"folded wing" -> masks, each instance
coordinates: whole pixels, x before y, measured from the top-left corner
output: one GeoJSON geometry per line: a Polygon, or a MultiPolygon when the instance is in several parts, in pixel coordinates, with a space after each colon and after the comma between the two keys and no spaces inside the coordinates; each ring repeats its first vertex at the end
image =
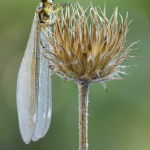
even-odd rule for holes
{"type": "Polygon", "coordinates": [[[34,19],[29,39],[27,47],[20,67],[18,76],[17,85],[17,105],[19,122],[20,130],[22,137],[25,143],[28,144],[31,140],[36,141],[44,136],[48,130],[50,124],[52,107],[52,94],[51,89],[52,91],[50,75],[51,77],[51,71],[48,67],[48,60],[45,59],[40,53],[44,50],[41,46],[39,41],[41,32],[39,32],[39,27],[38,25],[39,17],[38,13],[35,13],[34,19]]]}

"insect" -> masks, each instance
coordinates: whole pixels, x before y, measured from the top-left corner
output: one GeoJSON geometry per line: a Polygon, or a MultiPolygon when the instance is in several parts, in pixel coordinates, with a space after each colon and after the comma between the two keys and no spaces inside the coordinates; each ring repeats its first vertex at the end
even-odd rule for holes
{"type": "Polygon", "coordinates": [[[49,37],[51,36],[51,31],[53,23],[53,19],[52,14],[58,11],[62,8],[67,6],[69,4],[52,4],[52,0],[41,0],[40,6],[36,10],[32,26],[31,31],[28,42],[21,65],[19,70],[17,82],[17,97],[16,95],[19,123],[20,131],[24,142],[27,144],[31,141],[36,141],[44,136],[47,132],[49,128],[51,120],[52,106],[52,82],[50,77],[52,73],[48,67],[49,63],[47,59],[40,54],[43,52],[43,48],[40,43],[40,42],[44,43],[48,50],[51,51],[44,39],[43,33],[46,32],[49,37]],[[53,6],[60,6],[54,12],[53,10],[53,6]]]}

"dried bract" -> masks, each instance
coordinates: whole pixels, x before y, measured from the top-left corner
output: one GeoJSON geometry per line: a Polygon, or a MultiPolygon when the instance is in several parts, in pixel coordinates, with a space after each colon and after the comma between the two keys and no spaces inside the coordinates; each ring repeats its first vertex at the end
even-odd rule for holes
{"type": "Polygon", "coordinates": [[[49,68],[53,70],[53,74],[57,74],[65,80],[71,80],[77,83],[86,82],[90,84],[98,82],[102,83],[106,89],[105,81],[112,79],[116,80],[120,80],[124,79],[117,74],[126,74],[123,69],[130,66],[121,66],[122,61],[127,58],[131,58],[133,56],[126,55],[131,51],[130,47],[134,45],[136,42],[132,43],[127,47],[123,49],[123,47],[125,40],[128,26],[127,22],[128,14],[127,14],[124,23],[121,15],[121,21],[119,31],[117,32],[118,29],[117,24],[117,13],[118,9],[116,8],[110,20],[109,21],[106,17],[105,9],[103,14],[99,7],[95,8],[91,5],[90,10],[88,17],[85,16],[87,10],[84,10],[78,3],[74,6],[72,6],[72,14],[69,7],[66,9],[66,13],[56,14],[54,28],[52,38],[47,38],[47,39],[52,50],[52,53],[45,49],[44,56],[49,59],[50,63],[49,68]],[[92,22],[92,25],[88,26],[88,21],[92,22]],[[98,11],[100,11],[103,17],[100,17],[98,11]]]}

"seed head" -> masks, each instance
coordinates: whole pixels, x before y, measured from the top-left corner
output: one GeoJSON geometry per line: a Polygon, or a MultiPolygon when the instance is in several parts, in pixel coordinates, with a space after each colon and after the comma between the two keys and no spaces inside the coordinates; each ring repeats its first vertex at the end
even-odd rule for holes
{"type": "Polygon", "coordinates": [[[78,3],[74,6],[72,6],[72,12],[70,15],[70,9],[68,6],[64,15],[63,10],[60,15],[56,14],[54,27],[53,34],[52,38],[47,38],[52,52],[50,52],[47,50],[42,54],[49,59],[50,63],[49,68],[55,73],[65,80],[71,80],[77,83],[87,82],[88,84],[99,82],[103,84],[106,90],[107,90],[106,86],[104,82],[112,79],[115,80],[120,80],[124,79],[117,74],[127,74],[122,70],[130,66],[122,66],[121,63],[124,59],[129,58],[133,58],[133,56],[126,55],[131,51],[130,47],[134,45],[136,42],[132,43],[127,47],[123,49],[123,47],[125,40],[128,26],[127,22],[128,14],[127,14],[124,23],[122,17],[120,14],[121,20],[120,27],[118,32],[117,21],[117,17],[118,9],[116,8],[110,20],[106,18],[105,8],[103,13],[99,7],[94,8],[91,4],[90,8],[90,12],[86,18],[86,14],[87,8],[85,11],[78,3]],[[100,11],[103,17],[100,17],[98,11],[100,11]],[[89,27],[88,24],[89,21],[93,23],[89,27]]]}

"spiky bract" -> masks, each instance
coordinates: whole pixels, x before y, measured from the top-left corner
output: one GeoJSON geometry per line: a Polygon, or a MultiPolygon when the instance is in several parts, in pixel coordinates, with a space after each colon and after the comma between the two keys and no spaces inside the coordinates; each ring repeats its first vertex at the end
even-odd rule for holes
{"type": "Polygon", "coordinates": [[[116,80],[120,80],[124,79],[117,75],[120,73],[125,74],[123,70],[126,66],[120,66],[121,62],[125,59],[131,57],[131,56],[126,55],[132,50],[129,48],[137,42],[132,43],[127,47],[123,49],[123,47],[125,40],[128,26],[127,23],[128,13],[126,16],[124,23],[121,15],[121,21],[119,31],[117,32],[118,29],[117,24],[117,7],[109,21],[106,17],[105,9],[103,13],[99,8],[100,7],[94,8],[91,4],[90,8],[90,12],[88,16],[85,15],[86,11],[78,3],[73,7],[72,5],[72,12],[70,15],[70,8],[68,7],[65,14],[62,12],[60,15],[56,14],[54,28],[53,32],[53,36],[51,39],[47,39],[52,50],[52,53],[46,50],[43,55],[51,61],[49,67],[57,74],[65,80],[72,80],[77,83],[82,82],[92,83],[101,82],[104,86],[106,90],[105,81],[112,79],[116,80]],[[103,17],[102,19],[99,15],[98,10],[99,9],[103,17]],[[88,21],[92,22],[92,25],[88,26],[88,21]]]}

